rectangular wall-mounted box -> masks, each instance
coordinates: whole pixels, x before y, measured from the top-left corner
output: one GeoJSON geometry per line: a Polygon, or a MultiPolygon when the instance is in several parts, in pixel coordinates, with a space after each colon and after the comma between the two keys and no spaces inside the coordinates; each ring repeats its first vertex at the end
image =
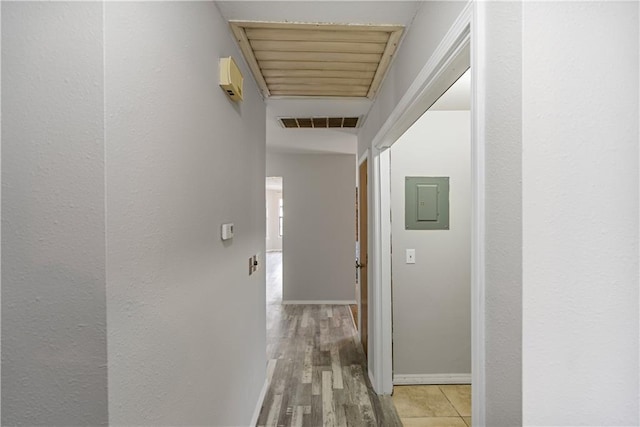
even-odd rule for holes
{"type": "Polygon", "coordinates": [[[220,58],[219,65],[220,80],[219,84],[231,99],[235,101],[243,101],[243,77],[241,72],[232,57],[227,57],[225,58],[220,58]]]}
{"type": "Polygon", "coordinates": [[[405,229],[410,230],[445,230],[449,229],[449,177],[405,177],[405,229]]]}
{"type": "Polygon", "coordinates": [[[232,223],[226,223],[221,225],[221,239],[224,241],[231,239],[234,237],[234,224],[232,223]]]}

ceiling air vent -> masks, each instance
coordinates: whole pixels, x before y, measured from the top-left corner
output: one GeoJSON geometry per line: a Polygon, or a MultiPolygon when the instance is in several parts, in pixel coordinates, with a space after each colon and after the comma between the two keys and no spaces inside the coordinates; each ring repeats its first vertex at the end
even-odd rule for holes
{"type": "Polygon", "coordinates": [[[315,117],[311,118],[279,118],[280,121],[283,127],[288,128],[356,128],[358,125],[359,117],[315,117]]]}

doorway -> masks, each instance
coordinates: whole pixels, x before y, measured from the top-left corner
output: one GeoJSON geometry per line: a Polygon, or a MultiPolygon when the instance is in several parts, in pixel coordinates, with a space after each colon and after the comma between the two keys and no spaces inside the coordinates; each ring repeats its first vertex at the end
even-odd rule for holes
{"type": "Polygon", "coordinates": [[[283,260],[282,254],[283,248],[284,216],[283,177],[267,177],[265,189],[266,209],[266,234],[265,239],[266,255],[267,311],[268,317],[270,312],[270,306],[274,305],[278,305],[282,304],[283,284],[282,274],[283,260]]]}
{"type": "Polygon", "coordinates": [[[389,148],[460,76],[463,72],[471,67],[471,176],[472,180],[471,197],[472,201],[471,212],[471,303],[473,408],[474,424],[483,425],[485,417],[485,317],[484,238],[485,232],[484,207],[485,175],[484,162],[485,134],[484,130],[485,68],[486,46],[478,22],[484,22],[480,13],[484,10],[474,2],[469,2],[441,40],[440,44],[386,120],[371,142],[369,155],[370,169],[369,184],[372,189],[370,193],[370,258],[368,295],[370,303],[369,357],[375,361],[370,365],[372,382],[377,393],[389,394],[393,392],[391,261],[391,233],[389,148]]]}
{"type": "Polygon", "coordinates": [[[359,293],[358,297],[359,303],[358,315],[359,319],[357,323],[361,342],[365,355],[368,359],[368,274],[367,270],[368,260],[368,187],[367,179],[368,175],[368,162],[366,158],[359,164],[358,177],[358,216],[357,220],[358,226],[358,243],[359,252],[356,260],[356,264],[358,280],[359,293]]]}
{"type": "Polygon", "coordinates": [[[390,178],[393,315],[393,368],[394,400],[400,417],[408,424],[419,421],[428,423],[440,418],[448,418],[451,425],[470,426],[471,408],[471,200],[470,74],[468,70],[389,148],[390,164],[390,178]]]}

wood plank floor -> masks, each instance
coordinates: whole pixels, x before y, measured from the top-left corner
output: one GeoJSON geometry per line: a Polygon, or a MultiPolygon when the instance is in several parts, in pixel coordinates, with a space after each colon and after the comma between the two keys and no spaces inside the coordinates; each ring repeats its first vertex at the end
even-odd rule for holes
{"type": "Polygon", "coordinates": [[[270,384],[258,421],[258,426],[355,426],[402,426],[390,397],[376,395],[369,382],[364,354],[359,343],[350,310],[348,305],[281,305],[281,282],[282,278],[281,253],[267,253],[267,335],[268,373],[270,384]]]}

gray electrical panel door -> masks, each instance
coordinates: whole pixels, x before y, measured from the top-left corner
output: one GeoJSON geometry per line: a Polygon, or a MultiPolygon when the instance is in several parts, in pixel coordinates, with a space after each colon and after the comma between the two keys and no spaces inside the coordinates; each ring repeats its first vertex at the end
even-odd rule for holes
{"type": "Polygon", "coordinates": [[[405,229],[410,230],[445,230],[449,229],[449,177],[406,177],[405,190],[405,229]]]}

